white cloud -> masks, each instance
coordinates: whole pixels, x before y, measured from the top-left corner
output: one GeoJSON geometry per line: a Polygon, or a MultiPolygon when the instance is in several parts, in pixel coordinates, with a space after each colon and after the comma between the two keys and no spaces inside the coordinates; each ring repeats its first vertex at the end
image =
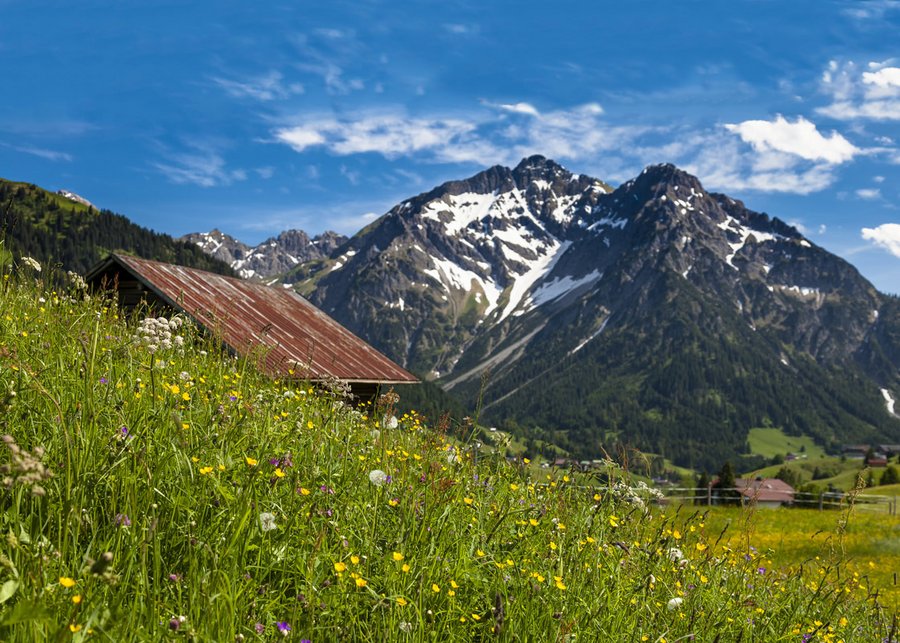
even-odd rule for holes
{"type": "Polygon", "coordinates": [[[718,132],[701,133],[685,139],[685,149],[682,155],[684,169],[698,176],[706,187],[724,191],[741,190],[782,193],[807,194],[825,189],[835,181],[834,164],[808,161],[797,155],[769,150],[760,152],[740,137],[731,135],[724,128],[718,132]]]}
{"type": "Polygon", "coordinates": [[[854,62],[841,63],[831,61],[822,77],[822,91],[831,96],[831,104],[816,110],[821,114],[841,120],[853,120],[860,119],[881,121],[888,120],[900,120],[900,69],[887,63],[871,62],[868,66],[871,71],[861,73],[854,62]]]}
{"type": "Polygon", "coordinates": [[[874,200],[880,198],[881,194],[879,189],[870,189],[859,189],[854,192],[860,199],[869,200],[874,200]]]}
{"type": "Polygon", "coordinates": [[[262,101],[270,101],[278,99],[285,99],[304,92],[304,86],[299,83],[285,83],[283,76],[280,72],[273,70],[261,76],[243,81],[234,80],[217,77],[212,78],[213,82],[226,91],[229,95],[240,98],[247,97],[262,101]]]}
{"type": "Polygon", "coordinates": [[[276,140],[288,144],[299,153],[311,147],[322,146],[334,153],[340,155],[374,152],[390,158],[422,152],[430,152],[441,157],[443,152],[455,149],[458,157],[465,148],[465,136],[475,129],[475,125],[464,120],[445,118],[413,118],[398,114],[368,114],[349,119],[339,119],[332,117],[320,118],[299,126],[277,129],[274,133],[276,140]]]}
{"type": "Polygon", "coordinates": [[[273,138],[301,153],[316,147],[340,156],[372,152],[391,159],[405,156],[423,162],[515,165],[523,157],[538,153],[561,162],[576,162],[608,180],[627,179],[648,163],[677,162],[714,189],[806,194],[824,189],[835,181],[835,167],[862,152],[838,133],[822,134],[813,123],[802,118],[789,121],[780,116],[772,121],[750,121],[710,130],[698,131],[640,125],[610,125],[601,106],[593,103],[545,112],[527,102],[496,103],[482,102],[482,110],[465,116],[410,116],[400,109],[381,114],[365,113],[306,117],[302,123],[274,129],[273,138]]]}
{"type": "Polygon", "coordinates": [[[330,116],[307,117],[301,124],[274,129],[273,138],[301,153],[312,147],[322,147],[337,155],[377,153],[389,158],[415,156],[425,162],[474,163],[485,165],[500,163],[513,164],[525,156],[537,153],[562,161],[591,161],[604,152],[620,152],[635,143],[637,137],[651,128],[640,126],[610,126],[602,120],[603,110],[598,104],[591,103],[571,108],[545,112],[528,103],[493,104],[484,102],[481,112],[465,116],[410,116],[401,110],[377,114],[363,113],[342,117],[330,116]]]}
{"type": "Polygon", "coordinates": [[[510,112],[529,115],[537,117],[540,115],[537,109],[531,104],[523,102],[512,104],[500,104],[499,107],[503,110],[510,112]]]}
{"type": "MultiPolygon", "coordinates": [[[[741,123],[725,125],[726,129],[739,135],[743,141],[747,142],[759,153],[768,155],[780,153],[793,155],[809,161],[820,161],[830,164],[840,164],[850,160],[861,151],[840,134],[834,131],[827,137],[822,135],[813,123],[801,117],[792,123],[779,114],[774,121],[750,120],[741,123]]],[[[773,158],[774,168],[785,163],[773,158]]]]}
{"type": "Polygon", "coordinates": [[[892,223],[887,223],[874,228],[863,228],[861,231],[862,238],[871,241],[876,245],[885,249],[895,256],[900,258],[900,224],[892,223]]]}

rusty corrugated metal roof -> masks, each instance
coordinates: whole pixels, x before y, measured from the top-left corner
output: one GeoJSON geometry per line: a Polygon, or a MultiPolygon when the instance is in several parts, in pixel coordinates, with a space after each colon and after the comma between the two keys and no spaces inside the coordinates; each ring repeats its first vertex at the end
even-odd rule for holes
{"type": "Polygon", "coordinates": [[[243,355],[262,345],[267,348],[264,369],[270,374],[287,375],[290,368],[294,371],[294,376],[315,381],[332,377],[349,382],[391,383],[395,384],[419,382],[416,377],[389,359],[292,290],[267,286],[191,268],[133,257],[114,254],[88,274],[89,280],[107,274],[117,263],[169,305],[189,315],[196,322],[217,335],[236,353],[243,355]]]}

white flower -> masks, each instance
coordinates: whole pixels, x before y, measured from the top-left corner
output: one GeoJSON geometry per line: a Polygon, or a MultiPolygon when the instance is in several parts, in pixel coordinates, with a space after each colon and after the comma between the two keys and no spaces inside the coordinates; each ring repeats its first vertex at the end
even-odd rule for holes
{"type": "Polygon", "coordinates": [[[684,599],[680,597],[676,597],[669,600],[667,604],[667,610],[672,611],[679,609],[684,601],[684,599]]]}
{"type": "Polygon", "coordinates": [[[263,512],[259,514],[260,527],[264,532],[272,530],[277,528],[275,521],[275,515],[269,512],[263,512]]]}
{"type": "Polygon", "coordinates": [[[388,475],[384,471],[377,469],[370,471],[369,476],[368,476],[371,483],[379,487],[385,484],[388,480],[388,475]]]}
{"type": "Polygon", "coordinates": [[[36,272],[41,272],[42,268],[40,263],[32,257],[27,256],[23,256],[21,259],[22,263],[28,266],[36,272]]]}
{"type": "Polygon", "coordinates": [[[399,426],[399,422],[396,416],[390,415],[392,416],[385,416],[383,420],[383,426],[387,429],[395,429],[399,426]]]}
{"type": "Polygon", "coordinates": [[[668,550],[668,558],[673,562],[678,562],[684,558],[683,551],[676,547],[673,547],[668,550]]]}

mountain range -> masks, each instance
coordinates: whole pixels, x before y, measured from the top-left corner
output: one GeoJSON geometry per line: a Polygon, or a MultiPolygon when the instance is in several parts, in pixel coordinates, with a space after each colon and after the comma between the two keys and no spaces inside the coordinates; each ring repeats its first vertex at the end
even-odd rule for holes
{"type": "Polygon", "coordinates": [[[359,336],[459,400],[482,423],[517,432],[533,452],[550,442],[578,457],[615,456],[632,446],[666,457],[677,464],[713,471],[724,461],[748,452],[747,437],[751,427],[780,426],[786,433],[809,435],[834,452],[843,443],[900,442],[900,374],[900,299],[878,292],[854,267],[805,238],[797,229],[727,196],[706,191],[698,179],[671,165],[655,165],[616,188],[598,179],[570,172],[551,160],[535,155],[510,168],[497,166],[406,199],[350,239],[330,232],[311,238],[303,231],[287,231],[252,248],[216,230],[176,240],[139,228],[124,218],[24,184],[0,182],[8,249],[84,271],[101,251],[115,249],[294,287],[359,336]]]}
{"type": "Polygon", "coordinates": [[[285,284],[284,278],[278,278],[299,265],[317,259],[323,259],[347,240],[346,236],[330,231],[311,238],[302,230],[289,230],[252,247],[216,229],[205,233],[191,233],[178,239],[197,246],[206,253],[230,265],[241,278],[262,281],[278,280],[285,284]]]}
{"type": "Polygon", "coordinates": [[[597,178],[572,173],[551,160],[534,155],[513,168],[497,166],[406,200],[326,255],[299,264],[281,277],[335,318],[397,361],[479,409],[482,420],[514,430],[534,442],[549,441],[585,458],[635,445],[678,463],[707,469],[746,451],[749,428],[776,425],[788,433],[810,435],[826,446],[900,438],[900,420],[893,405],[900,393],[900,300],[878,292],[852,265],[821,248],[783,221],[748,209],[740,201],[705,190],[698,179],[671,165],[654,165],[615,189],[597,178]]]}

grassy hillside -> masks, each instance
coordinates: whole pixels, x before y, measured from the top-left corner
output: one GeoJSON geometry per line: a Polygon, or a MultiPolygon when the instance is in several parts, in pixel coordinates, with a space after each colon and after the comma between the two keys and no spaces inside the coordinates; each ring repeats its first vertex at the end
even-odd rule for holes
{"type": "Polygon", "coordinates": [[[125,217],[106,210],[99,211],[27,183],[13,182],[0,179],[0,233],[5,241],[4,248],[14,257],[29,256],[44,264],[53,264],[83,274],[111,252],[121,252],[230,275],[235,274],[228,265],[207,255],[197,247],[188,243],[174,240],[171,236],[157,233],[134,224],[125,217]]]}
{"type": "Polygon", "coordinates": [[[807,436],[788,436],[779,428],[767,428],[760,427],[750,429],[748,438],[751,454],[760,455],[767,458],[771,458],[778,455],[785,456],[790,453],[801,454],[809,459],[817,458],[825,454],[824,449],[807,436]]]}
{"type": "Polygon", "coordinates": [[[739,525],[729,545],[703,514],[660,512],[645,502],[651,492],[631,489],[626,475],[611,463],[591,487],[575,486],[565,473],[546,473],[534,480],[500,453],[482,452],[475,463],[469,446],[425,425],[415,412],[394,416],[393,400],[383,399],[377,408],[349,406],[338,392],[318,392],[302,382],[268,380],[257,373],[251,361],[235,360],[178,318],[126,322],[106,299],[46,287],[25,264],[19,273],[0,272],[0,530],[6,536],[0,564],[0,640],[9,641],[64,640],[162,640],[223,641],[292,638],[299,641],[472,640],[623,641],[720,641],[880,640],[891,635],[891,613],[846,566],[841,550],[823,552],[821,559],[760,574],[761,556],[739,525]]]}

